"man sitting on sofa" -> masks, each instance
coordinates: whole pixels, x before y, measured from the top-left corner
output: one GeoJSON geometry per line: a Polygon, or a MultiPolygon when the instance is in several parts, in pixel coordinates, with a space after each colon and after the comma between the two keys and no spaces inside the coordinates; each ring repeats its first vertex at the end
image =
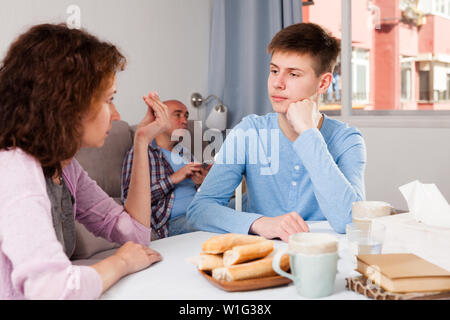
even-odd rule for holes
{"type": "MultiPolygon", "coordinates": [[[[204,168],[201,163],[195,163],[192,154],[178,143],[181,131],[176,129],[187,129],[189,113],[185,105],[178,100],[169,100],[164,102],[169,110],[171,125],[170,129],[156,137],[148,146],[148,152],[150,169],[152,205],[151,220],[152,238],[161,238],[194,231],[186,219],[187,208],[194,197],[198,188],[208,173],[210,166],[204,168]]],[[[126,200],[130,181],[133,158],[133,147],[126,153],[122,168],[122,181],[121,185],[122,201],[126,200]]]]}

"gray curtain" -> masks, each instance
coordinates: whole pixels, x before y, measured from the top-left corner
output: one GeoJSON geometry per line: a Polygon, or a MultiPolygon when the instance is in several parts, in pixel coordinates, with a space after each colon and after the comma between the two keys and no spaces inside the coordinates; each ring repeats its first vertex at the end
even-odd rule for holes
{"type": "MultiPolygon", "coordinates": [[[[208,83],[208,94],[216,94],[229,109],[227,128],[232,128],[244,117],[249,114],[255,114],[262,115],[272,111],[267,92],[267,79],[269,71],[270,56],[266,53],[267,47],[274,35],[283,28],[292,24],[301,22],[302,12],[302,0],[214,0],[212,18],[211,45],[210,49],[208,83]]],[[[208,115],[212,106],[208,106],[207,113],[208,115]]]]}

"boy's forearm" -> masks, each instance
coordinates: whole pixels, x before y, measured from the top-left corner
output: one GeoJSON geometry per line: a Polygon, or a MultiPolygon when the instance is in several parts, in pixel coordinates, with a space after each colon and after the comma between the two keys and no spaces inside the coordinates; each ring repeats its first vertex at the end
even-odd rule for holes
{"type": "Polygon", "coordinates": [[[295,141],[294,146],[297,153],[302,160],[304,165],[310,176],[317,199],[323,213],[333,227],[333,228],[341,230],[347,221],[351,208],[351,203],[358,200],[362,196],[360,190],[363,190],[362,182],[363,168],[359,169],[358,153],[355,153],[355,159],[348,159],[353,157],[347,156],[345,160],[340,160],[349,162],[346,165],[353,168],[351,172],[343,172],[336,163],[329,152],[325,143],[316,132],[308,132],[309,137],[307,141],[295,141]],[[308,150],[308,152],[303,152],[300,150],[308,150]]]}
{"type": "Polygon", "coordinates": [[[199,197],[192,202],[188,209],[188,216],[189,222],[198,228],[205,231],[222,233],[225,232],[230,232],[234,233],[247,234],[251,232],[251,226],[257,219],[263,217],[260,214],[244,212],[239,212],[233,209],[223,205],[217,200],[210,199],[206,200],[199,197]]]}

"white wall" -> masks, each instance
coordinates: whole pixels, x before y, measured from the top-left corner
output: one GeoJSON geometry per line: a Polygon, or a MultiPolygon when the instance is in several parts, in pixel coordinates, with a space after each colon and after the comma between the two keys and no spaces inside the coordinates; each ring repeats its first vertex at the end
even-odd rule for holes
{"type": "Polygon", "coordinates": [[[372,119],[368,121],[354,120],[348,121],[362,132],[366,143],[367,151],[367,163],[365,176],[366,192],[366,199],[385,201],[397,208],[407,210],[408,206],[398,187],[418,179],[421,183],[435,183],[445,198],[450,202],[450,121],[448,117],[443,121],[436,117],[427,121],[418,115],[415,120],[407,119],[372,119]],[[415,122],[409,126],[408,122],[415,122]]]}
{"type": "Polygon", "coordinates": [[[202,118],[197,109],[192,110],[189,101],[191,93],[198,92],[207,96],[207,78],[212,0],[7,0],[2,0],[0,4],[0,57],[3,58],[11,42],[21,33],[27,30],[31,25],[49,22],[66,22],[69,16],[66,12],[69,5],[76,4],[81,8],[81,26],[101,38],[117,45],[128,59],[127,69],[118,75],[118,93],[115,99],[117,108],[123,119],[131,124],[137,124],[145,113],[146,108],[141,97],[150,91],[157,90],[162,99],[177,99],[183,102],[190,110],[192,120],[202,118]]]}

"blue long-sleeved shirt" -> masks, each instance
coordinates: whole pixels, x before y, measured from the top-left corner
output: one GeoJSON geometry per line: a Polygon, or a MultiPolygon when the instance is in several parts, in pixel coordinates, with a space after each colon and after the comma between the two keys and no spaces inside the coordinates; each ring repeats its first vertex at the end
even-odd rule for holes
{"type": "Polygon", "coordinates": [[[278,123],[278,114],[270,113],[263,116],[250,115],[246,117],[230,132],[217,156],[216,161],[188,209],[187,218],[197,229],[214,232],[229,232],[247,234],[253,222],[263,216],[274,217],[296,210],[304,220],[327,220],[336,232],[344,233],[346,224],[351,222],[351,203],[365,199],[364,174],[366,159],[365,144],[362,135],[357,129],[337,120],[325,116],[320,131],[315,128],[307,130],[292,143],[281,130],[278,123]],[[240,212],[227,207],[230,198],[241,181],[244,174],[246,179],[249,212],[240,212]]]}

